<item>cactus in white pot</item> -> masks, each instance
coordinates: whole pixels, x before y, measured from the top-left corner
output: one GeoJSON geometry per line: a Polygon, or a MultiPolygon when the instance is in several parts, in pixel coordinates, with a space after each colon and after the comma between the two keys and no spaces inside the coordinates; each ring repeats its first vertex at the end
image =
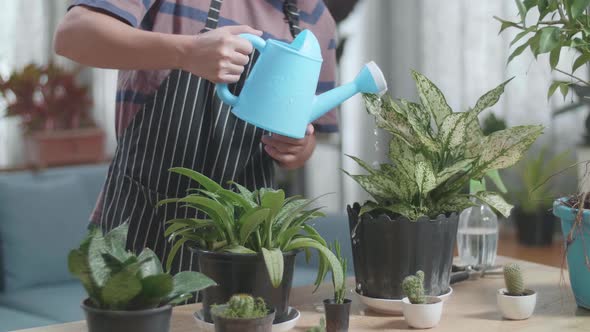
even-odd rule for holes
{"type": "Polygon", "coordinates": [[[504,279],[506,287],[498,290],[497,297],[498,306],[503,316],[508,319],[515,320],[519,320],[528,319],[533,313],[535,307],[537,295],[535,291],[525,288],[524,284],[524,280],[520,266],[514,263],[505,265],[504,270],[504,279]]]}
{"type": "Polygon", "coordinates": [[[406,297],[402,299],[402,306],[405,319],[409,326],[414,328],[425,329],[435,327],[439,322],[442,314],[443,302],[439,297],[425,296],[424,283],[424,271],[417,271],[415,275],[407,276],[402,283],[402,288],[406,297]]]}

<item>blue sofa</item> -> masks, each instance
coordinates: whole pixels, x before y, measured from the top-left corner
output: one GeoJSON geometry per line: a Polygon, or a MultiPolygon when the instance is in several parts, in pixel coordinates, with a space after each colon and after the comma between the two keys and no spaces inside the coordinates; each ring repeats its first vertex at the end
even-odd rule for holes
{"type": "MultiPolygon", "coordinates": [[[[67,270],[67,255],[70,249],[77,247],[87,230],[89,216],[105,178],[108,165],[54,168],[35,173],[30,172],[0,173],[0,332],[74,321],[84,319],[79,303],[86,297],[83,287],[70,276],[67,270]]],[[[343,215],[326,217],[313,223],[316,229],[330,242],[337,238],[341,242],[343,253],[349,260],[349,276],[353,272],[347,220],[343,215]]],[[[296,260],[294,287],[314,283],[317,269],[317,256],[315,252],[309,264],[305,262],[305,255],[299,254],[296,260]]]]}

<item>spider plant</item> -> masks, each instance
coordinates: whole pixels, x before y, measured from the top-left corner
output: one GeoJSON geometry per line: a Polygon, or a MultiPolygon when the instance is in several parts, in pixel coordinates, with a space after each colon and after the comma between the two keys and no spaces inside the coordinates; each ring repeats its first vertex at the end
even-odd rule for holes
{"type": "Polygon", "coordinates": [[[186,244],[191,244],[205,250],[242,254],[262,254],[273,286],[277,287],[282,283],[284,265],[283,252],[304,249],[308,258],[310,249],[317,250],[319,257],[319,267],[315,285],[319,286],[330,268],[336,284],[341,284],[344,278],[340,264],[337,258],[330,250],[326,242],[314,228],[307,223],[314,219],[325,215],[317,208],[309,208],[316,199],[310,200],[295,196],[286,198],[284,191],[265,188],[252,191],[234,182],[229,182],[238,192],[227,189],[200,173],[186,168],[171,168],[170,171],[190,178],[199,184],[201,188],[191,188],[185,197],[167,199],[160,201],[158,205],[174,203],[203,212],[208,217],[204,219],[194,218],[168,220],[165,234],[174,244],[167,258],[167,266],[169,270],[175,256],[180,248],[186,244]]]}

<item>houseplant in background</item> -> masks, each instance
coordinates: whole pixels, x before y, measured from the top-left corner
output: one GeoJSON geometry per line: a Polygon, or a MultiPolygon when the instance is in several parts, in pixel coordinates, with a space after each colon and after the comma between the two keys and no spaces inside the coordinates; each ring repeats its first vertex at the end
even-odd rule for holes
{"type": "MultiPolygon", "coordinates": [[[[351,303],[350,299],[345,298],[346,284],[346,279],[342,279],[342,283],[338,284],[332,277],[332,281],[334,290],[334,298],[323,300],[326,317],[326,326],[327,332],[346,332],[349,328],[349,320],[351,303]]],[[[336,255],[340,264],[343,275],[346,275],[347,267],[347,260],[342,256],[339,242],[335,240],[332,246],[332,250],[336,255]]]]}
{"type": "Polygon", "coordinates": [[[181,272],[173,276],[164,272],[160,262],[155,254],[150,249],[145,249],[137,256],[125,250],[128,228],[128,224],[123,224],[103,236],[100,228],[93,228],[77,249],[72,250],[68,257],[68,266],[71,273],[80,280],[89,295],[82,305],[86,315],[89,332],[126,332],[130,331],[157,332],[169,331],[172,305],[181,303],[193,296],[195,292],[216,284],[203,274],[196,272],[181,272]]]}
{"type": "Polygon", "coordinates": [[[389,157],[392,163],[382,164],[375,169],[356,157],[351,157],[369,173],[365,175],[349,175],[371,195],[374,200],[348,207],[354,265],[358,293],[372,298],[402,299],[401,283],[404,277],[420,270],[425,271],[425,290],[428,295],[440,295],[448,290],[459,212],[474,204],[470,198],[489,205],[505,216],[509,215],[512,207],[498,193],[487,191],[468,194],[462,192],[471,179],[480,179],[490,171],[510,167],[522,158],[523,154],[542,132],[542,126],[516,126],[484,136],[480,128],[477,115],[497,102],[504,90],[505,82],[481,97],[469,112],[453,113],[440,90],[423,75],[413,71],[421,104],[404,100],[394,101],[387,97],[381,98],[374,95],[365,95],[367,111],[375,117],[377,126],[393,134],[389,146],[389,157]]]}
{"type": "Polygon", "coordinates": [[[96,126],[89,112],[92,102],[89,95],[87,87],[80,85],[77,81],[78,70],[70,71],[51,63],[44,66],[31,64],[18,71],[13,72],[6,80],[0,78],[0,95],[6,102],[6,116],[17,116],[21,118],[27,153],[28,161],[36,166],[48,166],[100,161],[104,159],[104,132],[96,126]]]}
{"type": "Polygon", "coordinates": [[[244,294],[237,294],[232,296],[226,304],[214,306],[212,310],[213,319],[216,332],[271,332],[275,314],[275,310],[271,308],[269,309],[262,298],[253,298],[252,296],[244,294]]]}
{"type": "Polygon", "coordinates": [[[537,294],[534,290],[525,289],[521,268],[518,264],[512,263],[504,266],[504,277],[506,288],[499,289],[497,295],[497,300],[498,306],[503,316],[508,319],[519,320],[528,319],[532,314],[535,307],[537,294]]]}
{"type": "Polygon", "coordinates": [[[424,290],[424,271],[417,271],[415,275],[407,276],[402,282],[401,286],[406,296],[402,301],[402,305],[405,319],[409,326],[414,328],[425,329],[435,327],[440,321],[443,308],[443,302],[439,297],[426,296],[424,290]]]}
{"type": "Polygon", "coordinates": [[[537,246],[542,246],[551,245],[554,233],[554,226],[556,221],[551,211],[551,205],[555,194],[552,182],[543,180],[574,163],[568,157],[570,153],[568,150],[549,158],[547,156],[549,148],[545,145],[537,154],[531,154],[517,165],[519,172],[519,180],[518,187],[521,189],[513,191],[516,204],[513,214],[513,218],[517,228],[517,234],[519,242],[526,245],[537,246]]]}
{"type": "Polygon", "coordinates": [[[309,208],[314,201],[298,197],[285,197],[284,191],[262,188],[253,192],[236,183],[232,183],[239,193],[224,188],[212,180],[197,172],[186,168],[173,168],[169,170],[190,178],[200,185],[201,189],[189,189],[188,196],[163,200],[158,205],[177,203],[204,212],[210,219],[175,219],[167,221],[167,228],[165,234],[174,244],[167,259],[167,265],[170,267],[179,249],[186,244],[192,247],[197,254],[199,265],[199,270],[215,280],[219,286],[210,288],[203,292],[204,320],[211,322],[210,309],[212,304],[226,303],[233,294],[244,293],[263,298],[267,304],[276,310],[275,323],[281,323],[291,316],[288,304],[294,269],[295,255],[301,250],[305,250],[308,255],[310,249],[316,249],[319,255],[319,268],[315,284],[319,286],[330,269],[336,284],[342,284],[344,278],[338,258],[330,251],[326,242],[308,222],[323,215],[318,208],[309,208]]]}

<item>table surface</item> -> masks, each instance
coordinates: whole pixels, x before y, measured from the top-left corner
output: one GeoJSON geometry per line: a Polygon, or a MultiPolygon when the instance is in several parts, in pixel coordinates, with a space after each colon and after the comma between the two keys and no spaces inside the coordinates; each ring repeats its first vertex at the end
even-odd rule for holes
{"type": "MultiPolygon", "coordinates": [[[[535,313],[530,319],[522,321],[509,321],[502,318],[496,306],[496,291],[504,286],[502,276],[495,275],[473,280],[464,281],[454,285],[454,294],[444,305],[442,321],[431,331],[517,331],[521,332],[532,331],[590,331],[590,311],[577,308],[568,285],[567,272],[561,272],[558,268],[502,257],[496,261],[500,264],[515,262],[519,263],[525,272],[525,280],[527,287],[536,290],[538,295],[535,313]]],[[[304,331],[318,324],[323,314],[316,309],[322,308],[321,301],[331,296],[331,284],[324,284],[316,293],[312,294],[313,287],[303,287],[292,289],[291,304],[303,312],[295,331],[304,331]]],[[[354,301],[350,321],[350,331],[391,331],[410,330],[402,317],[387,316],[369,311],[352,293],[348,296],[354,301]]],[[[196,328],[192,313],[199,308],[199,304],[174,307],[171,332],[195,332],[196,328]]],[[[84,321],[24,330],[20,332],[74,332],[87,331],[84,321]]],[[[354,278],[348,280],[352,290],[354,278]]]]}

